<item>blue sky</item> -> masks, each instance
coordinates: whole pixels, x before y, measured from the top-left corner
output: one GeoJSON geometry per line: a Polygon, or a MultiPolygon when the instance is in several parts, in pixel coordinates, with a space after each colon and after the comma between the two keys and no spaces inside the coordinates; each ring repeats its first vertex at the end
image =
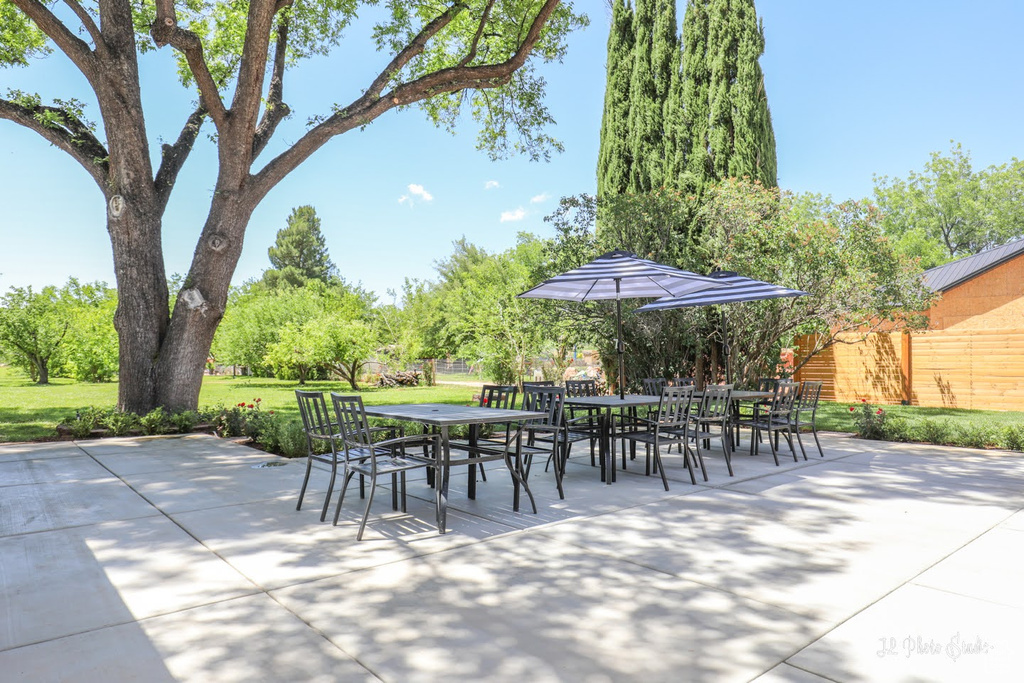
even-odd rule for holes
{"type": "MultiPolygon", "coordinates": [[[[761,0],[756,5],[765,25],[766,51],[761,60],[777,139],[780,187],[799,192],[818,192],[842,199],[870,196],[875,175],[903,176],[922,167],[931,151],[947,151],[953,138],[971,152],[977,169],[1024,156],[1024,61],[1019,52],[1024,2],[880,1],[761,0]]],[[[312,204],[321,218],[330,253],[347,280],[361,283],[387,300],[386,289],[399,289],[405,277],[432,278],[434,262],[451,253],[451,242],[462,237],[495,252],[510,247],[521,230],[549,237],[551,231],[543,220],[561,196],[594,191],[609,16],[604,0],[577,0],[593,19],[590,27],[572,37],[566,62],[543,68],[549,84],[549,107],[558,123],[552,132],[566,147],[547,164],[518,158],[494,162],[475,150],[475,130],[468,120],[455,137],[432,127],[418,110],[391,113],[364,129],[336,138],[273,191],[253,216],[234,283],[258,276],[269,264],[266,253],[293,206],[312,204]]],[[[0,291],[12,286],[61,284],[71,277],[115,283],[101,195],[87,174],[66,156],[12,123],[0,120],[0,291]]],[[[306,119],[354,98],[385,57],[366,55],[366,26],[356,25],[336,54],[305,64],[287,77],[284,97],[296,114],[278,130],[276,151],[302,133],[306,119]]],[[[215,172],[212,144],[197,148],[183,170],[164,221],[164,253],[168,273],[186,273],[208,204],[215,172]]],[[[192,96],[177,86],[167,48],[144,61],[144,96],[150,140],[174,140],[190,108],[192,96]]],[[[0,71],[0,91],[12,87],[53,97],[89,99],[82,81],[59,54],[28,69],[0,71]]]]}

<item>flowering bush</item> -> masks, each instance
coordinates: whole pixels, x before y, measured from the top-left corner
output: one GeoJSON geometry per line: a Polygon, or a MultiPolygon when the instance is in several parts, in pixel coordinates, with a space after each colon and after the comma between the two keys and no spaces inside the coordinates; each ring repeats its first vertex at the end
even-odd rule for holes
{"type": "Polygon", "coordinates": [[[861,406],[854,405],[849,407],[850,412],[854,413],[854,420],[859,437],[869,439],[886,439],[886,431],[887,413],[880,407],[876,408],[865,399],[861,399],[861,406]]]}

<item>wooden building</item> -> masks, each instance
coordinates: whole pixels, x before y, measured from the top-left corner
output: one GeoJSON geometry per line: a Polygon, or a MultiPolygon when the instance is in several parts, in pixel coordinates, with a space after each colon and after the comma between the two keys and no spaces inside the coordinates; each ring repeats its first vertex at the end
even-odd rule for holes
{"type": "MultiPolygon", "coordinates": [[[[835,345],[816,355],[797,373],[797,379],[823,380],[823,399],[855,402],[865,397],[869,402],[974,409],[1024,410],[1024,239],[928,270],[924,275],[925,283],[942,296],[927,312],[930,321],[928,330],[909,333],[874,333],[862,342],[835,345]]],[[[798,347],[809,348],[808,340],[798,340],[798,347]]]]}

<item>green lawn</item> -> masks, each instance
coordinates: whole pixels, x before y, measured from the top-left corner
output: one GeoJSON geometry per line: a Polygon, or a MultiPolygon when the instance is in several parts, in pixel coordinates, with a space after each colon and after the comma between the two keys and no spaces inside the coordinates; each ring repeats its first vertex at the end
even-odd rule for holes
{"type": "MultiPolygon", "coordinates": [[[[54,437],[56,424],[79,409],[89,407],[107,408],[116,405],[117,384],[86,384],[58,378],[45,387],[32,384],[25,376],[8,367],[0,367],[0,441],[26,441],[54,437]]],[[[250,403],[260,397],[262,410],[272,410],[299,419],[293,391],[299,387],[296,382],[262,378],[206,376],[200,397],[200,407],[232,406],[241,402],[250,403]]],[[[904,418],[912,430],[926,420],[948,423],[955,429],[959,427],[998,430],[1007,425],[1024,425],[1024,412],[979,411],[901,406],[884,406],[889,415],[904,418]]],[[[405,387],[390,389],[365,388],[360,392],[367,405],[434,402],[468,405],[477,390],[475,386],[439,385],[434,387],[405,387]]],[[[819,429],[846,432],[855,432],[853,414],[849,411],[850,403],[823,403],[819,406],[818,421],[819,429]]],[[[310,390],[348,392],[348,386],[337,382],[311,382],[304,387],[310,390]]],[[[474,381],[469,377],[459,377],[464,381],[474,381]]]]}
{"type": "MultiPolygon", "coordinates": [[[[78,409],[88,407],[113,407],[117,399],[117,384],[87,384],[59,378],[44,386],[35,385],[23,375],[10,368],[0,366],[0,441],[25,441],[55,437],[55,424],[78,409]]],[[[262,410],[271,410],[299,418],[294,393],[295,388],[346,393],[351,391],[347,384],[336,382],[312,382],[302,387],[293,381],[248,377],[206,376],[200,396],[200,407],[230,406],[260,398],[262,410]]],[[[366,404],[429,403],[469,404],[476,389],[471,386],[442,385],[433,387],[403,387],[391,389],[364,388],[360,393],[366,404]]]]}

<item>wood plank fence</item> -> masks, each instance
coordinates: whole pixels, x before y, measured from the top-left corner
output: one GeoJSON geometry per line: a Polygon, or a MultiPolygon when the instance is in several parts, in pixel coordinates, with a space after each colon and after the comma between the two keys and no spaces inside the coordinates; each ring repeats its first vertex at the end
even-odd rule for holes
{"type": "MultiPolygon", "coordinates": [[[[873,333],[867,340],[849,344],[837,344],[818,354],[797,372],[796,380],[822,380],[824,400],[856,402],[863,398],[873,403],[913,405],[967,409],[1024,410],[1024,330],[934,330],[908,333],[873,333]]],[[[799,363],[799,349],[813,348],[813,338],[804,337],[797,339],[797,358],[799,363]]]]}

